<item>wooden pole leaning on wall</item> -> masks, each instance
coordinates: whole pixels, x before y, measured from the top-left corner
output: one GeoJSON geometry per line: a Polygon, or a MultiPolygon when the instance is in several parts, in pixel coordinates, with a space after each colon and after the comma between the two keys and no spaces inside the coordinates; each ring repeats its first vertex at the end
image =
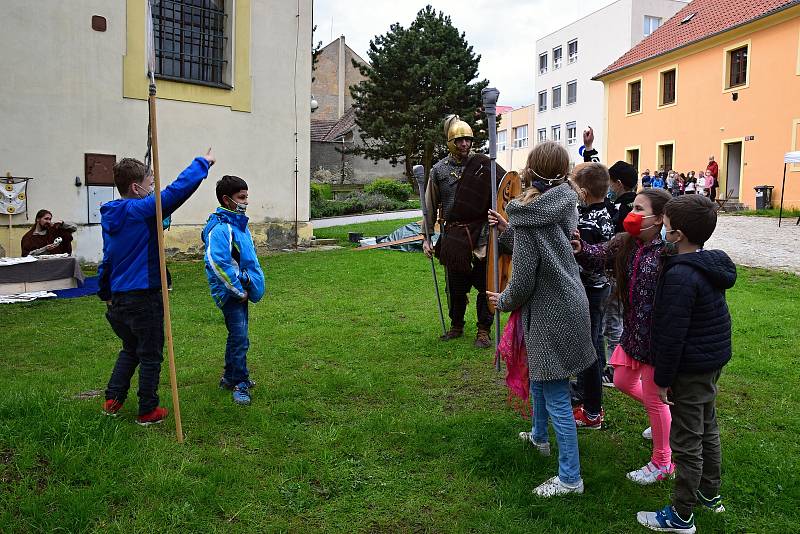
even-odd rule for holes
{"type": "Polygon", "coordinates": [[[169,293],[167,287],[164,240],[162,203],[161,202],[161,188],[156,115],[156,92],[155,83],[151,83],[148,101],[149,106],[152,164],[154,177],[156,213],[156,226],[158,245],[161,288],[164,317],[165,338],[167,347],[170,381],[172,394],[177,443],[183,443],[184,439],[181,416],[176,371],[171,320],[169,293]]]}

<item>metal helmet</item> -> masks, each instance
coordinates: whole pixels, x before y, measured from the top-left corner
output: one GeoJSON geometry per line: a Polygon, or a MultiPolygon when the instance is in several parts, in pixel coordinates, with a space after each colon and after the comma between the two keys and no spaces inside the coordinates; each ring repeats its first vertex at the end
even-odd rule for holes
{"type": "Polygon", "coordinates": [[[447,139],[447,145],[449,150],[452,155],[458,157],[458,152],[455,145],[455,140],[461,138],[468,138],[473,141],[474,135],[470,126],[457,115],[451,115],[446,118],[444,125],[445,134],[447,139]]]}

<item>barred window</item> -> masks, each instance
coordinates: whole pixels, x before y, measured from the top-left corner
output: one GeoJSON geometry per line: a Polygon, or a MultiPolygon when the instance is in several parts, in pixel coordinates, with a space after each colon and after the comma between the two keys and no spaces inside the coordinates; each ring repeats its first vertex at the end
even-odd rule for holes
{"type": "Polygon", "coordinates": [[[227,39],[225,35],[226,15],[224,11],[224,0],[154,0],[152,7],[157,77],[220,87],[229,87],[224,79],[227,62],[225,55],[227,39]]]}

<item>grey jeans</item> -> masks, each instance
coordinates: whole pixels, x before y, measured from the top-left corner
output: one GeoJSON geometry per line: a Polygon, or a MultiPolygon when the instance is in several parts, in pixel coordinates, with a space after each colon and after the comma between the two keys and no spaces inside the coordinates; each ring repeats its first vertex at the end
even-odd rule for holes
{"type": "Polygon", "coordinates": [[[671,388],[672,394],[670,444],[676,473],[672,502],[675,509],[681,517],[688,517],[692,512],[697,500],[696,493],[699,489],[706,498],[713,498],[719,494],[721,471],[721,447],[715,407],[717,392],[717,383],[721,370],[700,374],[678,374],[671,388]]]}

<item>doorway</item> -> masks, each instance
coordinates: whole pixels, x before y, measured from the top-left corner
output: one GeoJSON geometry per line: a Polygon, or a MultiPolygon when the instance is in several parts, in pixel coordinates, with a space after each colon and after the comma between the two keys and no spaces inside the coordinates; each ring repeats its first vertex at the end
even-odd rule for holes
{"type": "Polygon", "coordinates": [[[740,185],[742,169],[742,141],[738,141],[723,144],[723,161],[725,165],[725,169],[724,176],[720,183],[722,191],[728,198],[740,199],[740,185]]]}
{"type": "Polygon", "coordinates": [[[673,143],[658,144],[658,168],[660,172],[667,172],[673,169],[674,145],[673,143]]]}

